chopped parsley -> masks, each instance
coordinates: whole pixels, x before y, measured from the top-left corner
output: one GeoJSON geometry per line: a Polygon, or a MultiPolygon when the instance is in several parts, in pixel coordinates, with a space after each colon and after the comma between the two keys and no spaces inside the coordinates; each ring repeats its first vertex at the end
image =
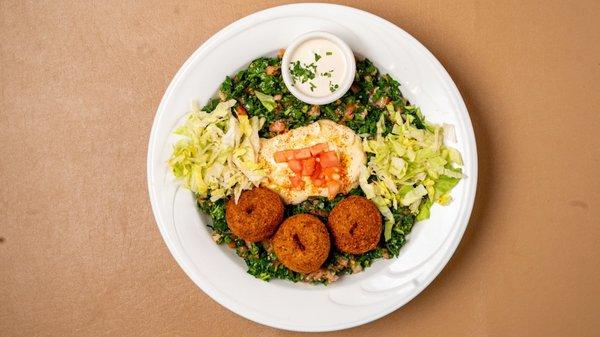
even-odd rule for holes
{"type": "Polygon", "coordinates": [[[304,83],[315,78],[316,72],[316,66],[314,63],[308,64],[303,64],[302,65],[300,61],[296,61],[291,63],[290,72],[294,81],[295,82],[299,81],[302,83],[304,83]]]}
{"type": "Polygon", "coordinates": [[[314,53],[314,57],[316,63],[317,62],[322,58],[322,56],[316,53],[314,53]]]}
{"type": "Polygon", "coordinates": [[[327,51],[326,54],[326,56],[331,56],[333,53],[331,51],[327,51]]]}
{"type": "Polygon", "coordinates": [[[330,78],[332,77],[333,70],[329,70],[331,71],[323,72],[322,71],[321,76],[327,77],[330,78]]]}
{"type": "Polygon", "coordinates": [[[333,84],[330,80],[329,84],[329,88],[332,93],[336,91],[339,87],[339,85],[337,84],[333,84]]]}

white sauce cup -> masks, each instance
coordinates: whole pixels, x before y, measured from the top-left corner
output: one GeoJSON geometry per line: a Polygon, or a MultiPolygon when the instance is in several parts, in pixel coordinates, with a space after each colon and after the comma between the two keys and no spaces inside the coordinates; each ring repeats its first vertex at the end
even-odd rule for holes
{"type": "Polygon", "coordinates": [[[350,88],[354,80],[356,68],[354,54],[348,45],[341,39],[333,34],[321,31],[313,31],[301,35],[293,40],[291,44],[287,47],[282,59],[282,64],[281,69],[284,82],[289,91],[298,99],[306,103],[316,105],[324,105],[332,102],[342,97],[350,88]],[[324,39],[328,40],[337,46],[342,52],[346,62],[344,78],[337,89],[329,95],[325,96],[317,97],[306,94],[302,92],[295,87],[293,78],[290,72],[290,64],[295,51],[303,43],[313,39],[324,39]]]}

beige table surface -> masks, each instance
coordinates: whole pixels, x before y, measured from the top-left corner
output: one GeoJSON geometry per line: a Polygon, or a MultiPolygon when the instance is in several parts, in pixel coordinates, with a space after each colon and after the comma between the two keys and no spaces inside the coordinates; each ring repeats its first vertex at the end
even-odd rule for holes
{"type": "MultiPolygon", "coordinates": [[[[253,323],[221,307],[189,280],[170,255],[158,231],[149,204],[146,183],[146,148],[153,116],[168,83],[187,57],[208,37],[235,20],[278,3],[265,1],[170,2],[166,1],[3,1],[0,9],[0,336],[287,336],[293,334],[253,323]]],[[[391,1],[346,3],[388,19],[416,37],[438,57],[456,82],[468,106],[478,141],[480,178],[474,212],[465,236],[453,258],[437,279],[411,303],[384,318],[361,327],[331,334],[342,336],[591,336],[600,334],[600,1],[391,1]]]]}

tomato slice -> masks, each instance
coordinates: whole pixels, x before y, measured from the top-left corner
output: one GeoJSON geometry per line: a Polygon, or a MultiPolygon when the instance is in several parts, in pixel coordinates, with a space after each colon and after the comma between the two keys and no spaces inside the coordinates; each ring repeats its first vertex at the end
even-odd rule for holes
{"type": "Polygon", "coordinates": [[[310,176],[314,173],[315,169],[316,163],[315,159],[311,157],[312,158],[310,158],[303,160],[302,165],[302,175],[305,176],[310,176]]]}
{"type": "Polygon", "coordinates": [[[339,193],[341,185],[338,181],[329,181],[327,184],[327,186],[329,198],[333,198],[339,193]]]}
{"type": "Polygon", "coordinates": [[[300,149],[294,150],[294,158],[297,159],[301,160],[310,158],[311,156],[311,152],[309,148],[302,148],[300,149]]]}
{"type": "Polygon", "coordinates": [[[291,170],[296,173],[299,174],[302,172],[302,165],[301,161],[293,159],[293,160],[288,161],[288,165],[291,170]]]}
{"type": "Polygon", "coordinates": [[[328,150],[328,146],[327,143],[319,143],[321,144],[317,144],[310,147],[310,151],[312,155],[312,156],[316,156],[319,154],[328,150]]]}
{"type": "Polygon", "coordinates": [[[290,181],[293,187],[296,188],[301,189],[303,188],[305,184],[302,178],[303,177],[301,177],[297,175],[294,175],[290,176],[290,181]]]}
{"type": "Polygon", "coordinates": [[[321,166],[324,168],[332,167],[336,167],[339,166],[340,162],[338,157],[335,151],[326,151],[328,152],[324,152],[319,155],[321,166]]]}

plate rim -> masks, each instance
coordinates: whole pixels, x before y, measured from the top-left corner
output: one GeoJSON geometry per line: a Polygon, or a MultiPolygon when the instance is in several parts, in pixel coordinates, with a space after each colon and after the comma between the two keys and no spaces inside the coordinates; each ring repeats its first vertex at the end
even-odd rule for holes
{"type": "Polygon", "coordinates": [[[204,292],[215,301],[231,311],[245,318],[260,324],[291,331],[314,332],[334,331],[355,327],[371,322],[389,314],[409,302],[417,296],[434,281],[454,254],[464,234],[474,206],[477,187],[478,167],[477,146],[471,119],[461,94],[456,85],[440,61],[420,42],[406,31],[392,23],[376,15],[363,10],[348,6],[334,4],[316,3],[299,3],[272,7],[251,14],[241,18],[221,29],[204,42],[192,53],[178,70],[169,84],[160,102],[153,121],[148,143],[147,162],[147,186],[154,217],[162,237],[171,254],[187,276],[204,292]],[[158,206],[157,196],[152,182],[154,157],[153,150],[155,146],[158,121],[165,110],[165,106],[172,95],[179,82],[195,60],[204,52],[209,50],[214,44],[234,30],[253,22],[259,23],[261,18],[266,18],[285,12],[310,9],[312,6],[316,10],[324,7],[353,12],[367,17],[405,36],[424,51],[428,59],[438,69],[443,81],[452,89],[450,94],[455,97],[461,111],[457,112],[465,119],[466,143],[472,146],[471,156],[473,163],[468,179],[471,192],[467,194],[465,211],[458,217],[459,227],[456,235],[442,257],[426,278],[412,294],[388,307],[362,319],[350,322],[323,326],[300,326],[293,324],[286,324],[249,311],[244,311],[240,303],[221,294],[218,289],[202,279],[188,272],[191,268],[182,255],[175,247],[166,231],[161,224],[162,220],[158,206]]]}

